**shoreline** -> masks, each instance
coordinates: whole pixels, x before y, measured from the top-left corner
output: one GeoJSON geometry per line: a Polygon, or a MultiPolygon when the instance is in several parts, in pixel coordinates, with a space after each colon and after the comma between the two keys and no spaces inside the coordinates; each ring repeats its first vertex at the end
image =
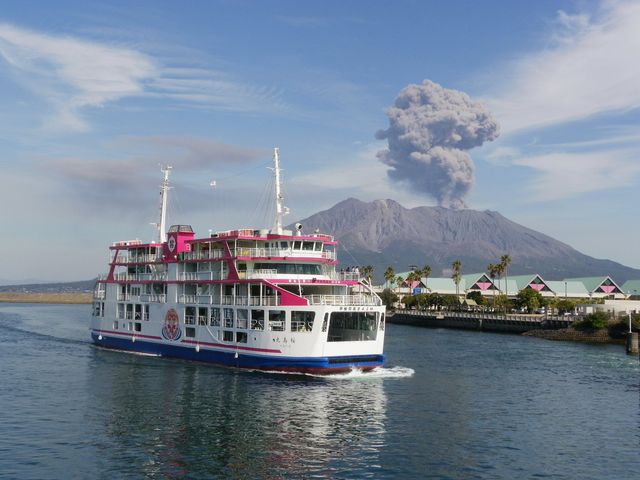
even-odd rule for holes
{"type": "Polygon", "coordinates": [[[67,304],[92,304],[92,293],[7,293],[0,293],[0,303],[34,303],[67,304]]]}

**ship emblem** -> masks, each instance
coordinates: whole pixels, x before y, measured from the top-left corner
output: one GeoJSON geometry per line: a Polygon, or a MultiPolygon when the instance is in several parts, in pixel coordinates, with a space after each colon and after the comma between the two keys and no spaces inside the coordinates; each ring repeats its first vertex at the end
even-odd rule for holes
{"type": "Polygon", "coordinates": [[[171,252],[172,252],[175,250],[176,246],[176,240],[175,236],[170,236],[168,240],[168,247],[171,252]]]}
{"type": "Polygon", "coordinates": [[[179,326],[179,318],[177,313],[175,309],[172,308],[167,311],[165,318],[164,325],[162,329],[162,336],[166,339],[172,341],[178,340],[180,337],[182,332],[179,326]]]}

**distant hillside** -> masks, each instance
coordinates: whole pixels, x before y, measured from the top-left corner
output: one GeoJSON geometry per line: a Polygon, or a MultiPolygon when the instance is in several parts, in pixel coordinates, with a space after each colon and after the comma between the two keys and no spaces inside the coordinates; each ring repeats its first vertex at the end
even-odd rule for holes
{"type": "Polygon", "coordinates": [[[40,283],[17,285],[0,285],[0,292],[5,293],[80,293],[93,291],[96,279],[82,281],[59,283],[40,283]]]}
{"type": "Polygon", "coordinates": [[[447,275],[452,262],[457,259],[462,261],[464,273],[485,271],[488,263],[497,263],[501,255],[507,253],[513,258],[509,273],[516,274],[537,273],[550,280],[573,277],[609,275],[620,284],[631,278],[640,278],[640,271],[609,260],[596,259],[581,253],[564,243],[511,221],[494,211],[455,210],[438,207],[417,207],[409,210],[393,200],[378,200],[368,203],[352,198],[300,221],[305,231],[310,232],[316,229],[334,235],[340,243],[339,258],[342,265],[358,264],[363,265],[370,264],[375,267],[378,282],[387,266],[392,265],[397,272],[409,270],[409,265],[431,265],[433,277],[447,275]]]}

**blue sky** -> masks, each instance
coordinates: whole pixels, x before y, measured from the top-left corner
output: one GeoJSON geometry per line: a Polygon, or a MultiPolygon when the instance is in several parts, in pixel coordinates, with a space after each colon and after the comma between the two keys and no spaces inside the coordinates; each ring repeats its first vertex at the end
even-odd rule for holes
{"type": "Polygon", "coordinates": [[[387,145],[374,134],[389,125],[385,111],[404,87],[428,79],[446,88],[458,90],[483,103],[500,125],[501,137],[469,151],[475,167],[475,183],[466,201],[470,208],[496,210],[512,220],[550,235],[590,255],[640,267],[638,207],[640,178],[640,2],[545,1],[527,2],[423,1],[247,1],[51,2],[6,0],[0,12],[0,162],[3,184],[0,195],[2,225],[0,281],[88,279],[105,270],[109,243],[129,238],[153,239],[158,207],[159,162],[174,165],[170,222],[192,224],[198,233],[240,227],[269,226],[264,199],[272,147],[279,146],[284,169],[285,199],[294,222],[351,196],[365,200],[391,197],[408,207],[436,204],[432,198],[416,194],[387,178],[387,167],[375,157],[387,145]]]}

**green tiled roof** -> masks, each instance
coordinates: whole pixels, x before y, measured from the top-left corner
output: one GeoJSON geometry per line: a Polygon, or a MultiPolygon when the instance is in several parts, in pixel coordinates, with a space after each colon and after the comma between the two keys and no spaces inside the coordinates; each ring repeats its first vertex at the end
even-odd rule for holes
{"type": "Polygon", "coordinates": [[[601,285],[608,280],[614,285],[619,288],[621,288],[608,276],[600,277],[587,277],[571,278],[563,279],[563,281],[574,281],[581,282],[589,292],[593,292],[601,285]]]}
{"type": "Polygon", "coordinates": [[[581,281],[573,280],[569,280],[563,281],[546,281],[547,286],[558,296],[565,296],[565,283],[566,285],[566,292],[567,296],[572,297],[588,297],[590,292],[581,281]]]}
{"type": "Polygon", "coordinates": [[[640,295],[640,279],[636,279],[638,280],[629,280],[624,283],[622,287],[623,292],[624,292],[629,295],[640,295]]]}

